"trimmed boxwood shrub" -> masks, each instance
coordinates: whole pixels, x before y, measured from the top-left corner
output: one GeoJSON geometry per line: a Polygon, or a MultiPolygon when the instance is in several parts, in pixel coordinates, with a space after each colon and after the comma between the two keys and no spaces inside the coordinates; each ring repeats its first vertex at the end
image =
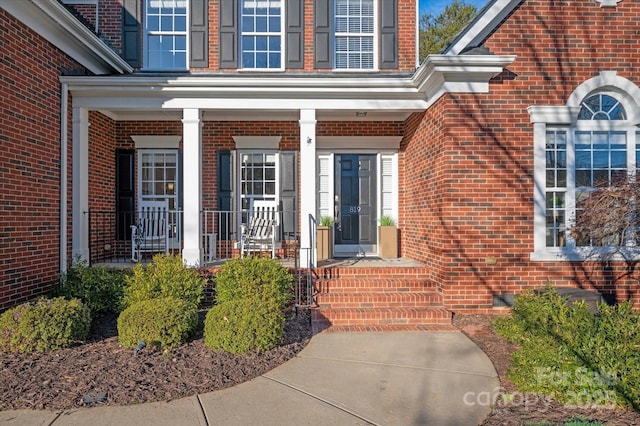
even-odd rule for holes
{"type": "Polygon", "coordinates": [[[215,351],[220,350],[236,354],[241,353],[267,351],[281,343],[282,339],[285,320],[282,310],[274,301],[257,302],[255,298],[245,298],[223,302],[213,307],[206,315],[204,327],[204,342],[207,347],[215,351]]]}
{"type": "Polygon", "coordinates": [[[234,300],[249,298],[259,303],[273,302],[283,309],[291,298],[294,278],[292,274],[276,260],[268,258],[250,257],[227,261],[216,275],[216,299],[219,304],[234,300]]]}
{"type": "Polygon", "coordinates": [[[67,300],[61,297],[50,299],[40,299],[20,305],[5,312],[0,316],[0,350],[8,352],[21,352],[46,351],[68,347],[74,344],[85,340],[89,332],[91,321],[90,310],[78,299],[67,300]]]}
{"type": "Polygon", "coordinates": [[[125,277],[126,285],[124,292],[123,307],[127,308],[139,302],[152,299],[172,297],[183,300],[197,307],[203,297],[203,292],[205,284],[205,279],[201,277],[197,269],[187,267],[179,256],[159,254],[153,257],[153,262],[145,267],[141,264],[136,264],[132,269],[132,274],[125,277]]]}
{"type": "Polygon", "coordinates": [[[63,296],[68,299],[78,298],[94,313],[110,312],[119,313],[124,292],[125,282],[125,273],[100,266],[89,267],[85,261],[78,261],[71,266],[61,277],[61,285],[56,295],[63,296]]]}
{"type": "Polygon", "coordinates": [[[134,348],[143,340],[147,345],[160,349],[172,349],[184,344],[197,325],[198,318],[197,307],[190,302],[172,297],[167,297],[140,301],[130,306],[119,315],[117,323],[119,341],[122,346],[128,348],[134,348]]]}

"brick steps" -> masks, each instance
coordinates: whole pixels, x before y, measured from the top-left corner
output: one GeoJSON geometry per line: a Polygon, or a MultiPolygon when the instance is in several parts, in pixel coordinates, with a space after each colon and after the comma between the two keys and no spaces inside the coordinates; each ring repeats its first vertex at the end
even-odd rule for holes
{"type": "Polygon", "coordinates": [[[393,292],[387,292],[340,293],[327,293],[320,297],[318,302],[319,308],[358,308],[403,307],[419,307],[442,306],[442,296],[435,292],[403,292],[405,291],[393,292]]]}
{"type": "Polygon", "coordinates": [[[316,307],[312,311],[312,324],[315,332],[324,331],[453,331],[451,312],[444,308],[441,295],[436,287],[428,278],[427,268],[402,267],[361,268],[342,268],[338,271],[334,270],[329,271],[323,270],[316,271],[319,278],[314,281],[316,307]]]}
{"type": "Polygon", "coordinates": [[[323,279],[315,280],[314,284],[317,291],[324,293],[375,292],[413,292],[436,291],[436,285],[424,279],[410,277],[406,278],[379,278],[366,276],[359,277],[352,277],[333,279],[323,279]]]}

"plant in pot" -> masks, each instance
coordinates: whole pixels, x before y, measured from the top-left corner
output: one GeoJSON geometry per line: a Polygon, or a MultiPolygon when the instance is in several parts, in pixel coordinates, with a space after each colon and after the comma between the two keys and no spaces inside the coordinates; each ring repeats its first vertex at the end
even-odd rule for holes
{"type": "Polygon", "coordinates": [[[385,215],[379,218],[379,241],[380,245],[379,250],[380,257],[385,258],[398,258],[398,231],[393,216],[385,215]]]}
{"type": "Polygon", "coordinates": [[[333,258],[333,226],[334,222],[332,217],[328,216],[321,216],[319,219],[316,231],[317,260],[320,261],[333,258]]]}

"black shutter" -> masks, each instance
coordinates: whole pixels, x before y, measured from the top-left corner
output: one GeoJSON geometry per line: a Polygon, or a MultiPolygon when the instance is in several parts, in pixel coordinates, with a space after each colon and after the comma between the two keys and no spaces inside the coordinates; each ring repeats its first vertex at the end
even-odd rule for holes
{"type": "Polygon", "coordinates": [[[398,4],[397,0],[380,0],[380,62],[379,67],[382,69],[393,69],[398,68],[398,4]]]}
{"type": "Polygon", "coordinates": [[[220,0],[220,8],[219,51],[219,60],[220,68],[238,68],[238,33],[239,29],[238,20],[238,0],[220,0]]]}
{"type": "Polygon", "coordinates": [[[333,64],[332,32],[333,12],[332,0],[315,0],[314,7],[314,68],[332,68],[333,64]]]}
{"type": "Polygon", "coordinates": [[[141,4],[140,0],[122,0],[122,58],[126,61],[133,67],[141,67],[141,51],[140,47],[141,29],[141,4]]]}
{"type": "Polygon", "coordinates": [[[191,0],[190,7],[190,67],[199,68],[208,68],[208,0],[191,0]]]}
{"type": "Polygon", "coordinates": [[[282,213],[282,223],[280,229],[282,234],[285,239],[298,233],[297,221],[298,213],[297,197],[298,175],[297,151],[280,151],[280,210],[282,213]]]}
{"type": "Polygon", "coordinates": [[[287,0],[286,7],[286,69],[298,69],[304,67],[304,5],[302,0],[287,0]]]}
{"type": "Polygon", "coordinates": [[[234,222],[235,224],[235,212],[236,210],[234,189],[235,175],[235,151],[223,150],[217,152],[217,210],[221,212],[220,219],[218,223],[218,240],[230,240],[235,231],[234,222]]]}
{"type": "Polygon", "coordinates": [[[135,151],[131,150],[116,149],[116,180],[115,184],[116,206],[116,218],[115,222],[116,228],[116,240],[130,240],[130,227],[133,223],[135,203],[134,161],[135,155],[135,151]]]}

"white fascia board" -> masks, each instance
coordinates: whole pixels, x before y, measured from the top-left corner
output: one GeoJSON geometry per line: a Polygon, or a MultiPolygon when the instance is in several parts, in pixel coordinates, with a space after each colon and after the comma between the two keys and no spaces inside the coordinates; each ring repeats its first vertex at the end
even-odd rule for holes
{"type": "Polygon", "coordinates": [[[31,29],[40,35],[72,58],[95,74],[128,73],[134,69],[122,59],[97,36],[80,22],[62,5],[55,0],[1,0],[0,6],[31,29]]]}
{"type": "Polygon", "coordinates": [[[426,110],[426,101],[418,99],[325,99],[317,98],[303,99],[281,98],[174,98],[144,97],[131,95],[131,97],[125,96],[73,96],[73,106],[94,110],[181,110],[185,108],[195,108],[213,111],[251,110],[260,111],[278,110],[282,111],[287,110],[296,111],[302,109],[331,110],[349,110],[356,111],[373,110],[418,112],[426,110]]]}
{"type": "Polygon", "coordinates": [[[523,0],[495,0],[487,9],[481,12],[482,14],[469,26],[463,30],[462,34],[449,46],[446,49],[446,54],[451,55],[458,55],[469,47],[475,47],[481,44],[502,22],[523,0]]]}
{"type": "Polygon", "coordinates": [[[530,116],[530,123],[540,123],[564,125],[569,125],[573,123],[578,114],[580,107],[571,107],[562,105],[560,106],[529,106],[527,110],[530,116]]]}
{"type": "Polygon", "coordinates": [[[423,93],[429,107],[440,97],[445,93],[488,93],[490,79],[501,73],[505,67],[511,64],[517,57],[514,56],[480,55],[462,55],[458,56],[440,55],[430,55],[421,67],[417,70],[414,78],[419,91],[423,93]]]}
{"type": "Polygon", "coordinates": [[[322,99],[258,98],[247,99],[243,98],[212,99],[208,98],[172,98],[163,103],[163,109],[170,109],[197,108],[208,110],[244,110],[248,109],[259,110],[297,110],[304,109],[327,110],[350,110],[354,111],[371,110],[412,111],[416,112],[424,111],[426,107],[426,102],[422,100],[366,99],[322,99]]]}

